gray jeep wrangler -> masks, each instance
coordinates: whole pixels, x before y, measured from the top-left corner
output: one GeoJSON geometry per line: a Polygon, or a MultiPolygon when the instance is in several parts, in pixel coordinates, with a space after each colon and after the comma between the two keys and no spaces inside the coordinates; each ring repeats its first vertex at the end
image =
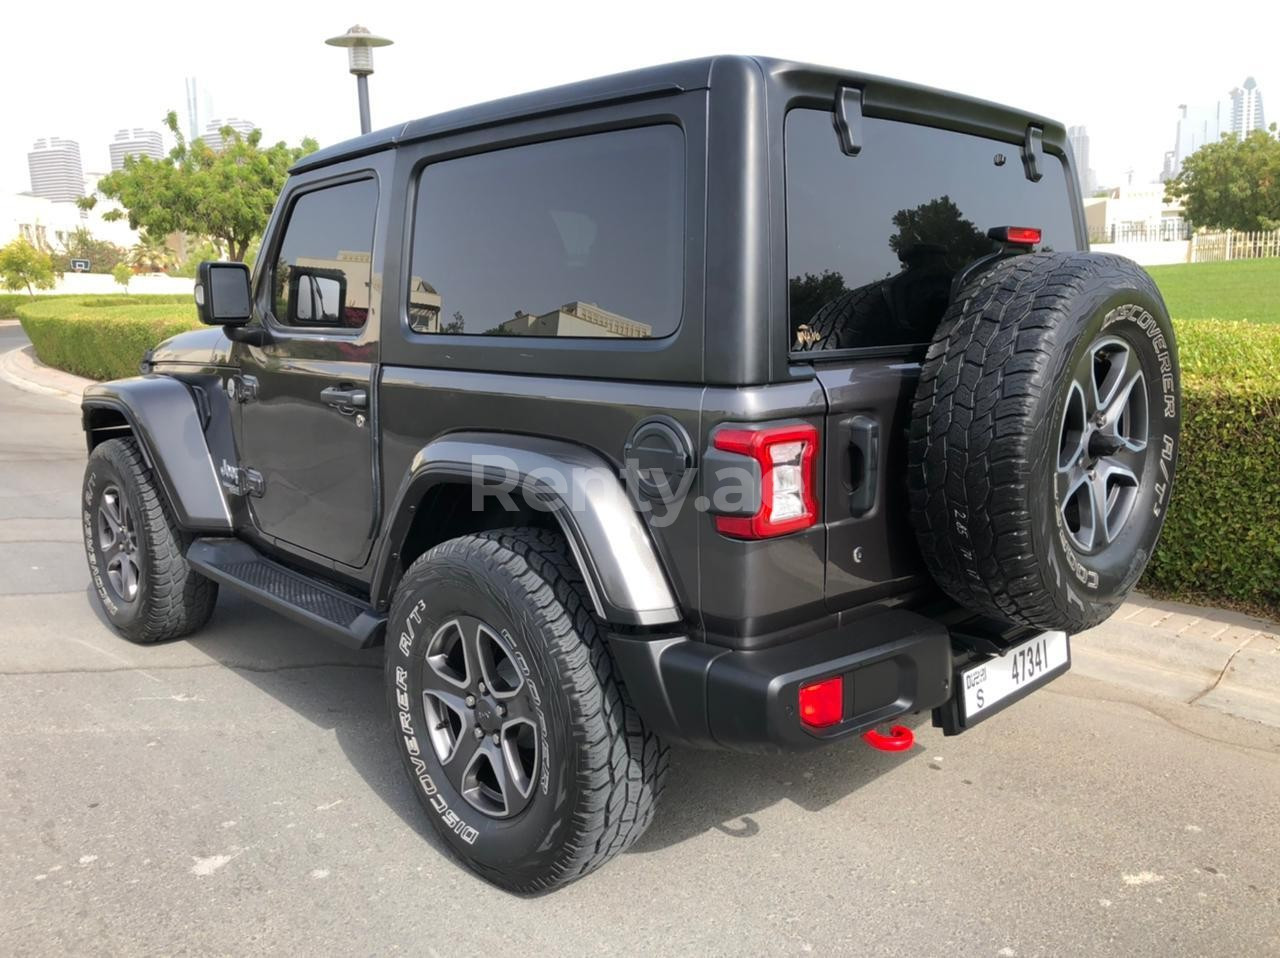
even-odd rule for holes
{"type": "Polygon", "coordinates": [[[632,844],[652,820],[673,743],[748,750],[805,748],[863,733],[885,748],[909,745],[911,729],[873,730],[896,717],[927,712],[946,735],[968,729],[1069,668],[1069,635],[1105,620],[1138,580],[1157,540],[1174,479],[1180,412],[1177,354],[1168,315],[1152,280],[1126,259],[1088,253],[1077,181],[1062,125],[1015,109],[876,77],[776,60],[720,56],[585,82],[417,120],[310,154],[291,171],[255,264],[204,263],[195,293],[206,330],[177,335],[145,356],[141,377],[94,385],[82,401],[89,456],[83,495],[84,540],[94,586],[109,619],[128,640],[150,642],[189,634],[209,620],[219,588],[230,588],[351,647],[386,644],[386,690],[396,745],[427,817],[471,868],[510,890],[544,890],[585,874],[632,844]]]}

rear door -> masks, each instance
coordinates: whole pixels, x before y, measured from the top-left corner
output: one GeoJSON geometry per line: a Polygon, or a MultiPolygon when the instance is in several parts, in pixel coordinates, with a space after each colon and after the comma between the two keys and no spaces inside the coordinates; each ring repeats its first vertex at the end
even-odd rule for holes
{"type": "Polygon", "coordinates": [[[813,362],[827,398],[824,517],[828,525],[827,604],[834,610],[906,591],[925,583],[909,517],[906,484],[906,438],[921,359],[949,302],[953,279],[962,268],[998,248],[986,235],[990,228],[1007,225],[1040,227],[1044,234],[1041,249],[1077,250],[1073,202],[1062,159],[1046,153],[1041,162],[1042,177],[1035,183],[1025,175],[1018,145],[950,130],[872,117],[863,118],[862,149],[855,157],[843,153],[829,110],[794,109],[787,114],[785,132],[789,301],[792,358],[813,362]]]}

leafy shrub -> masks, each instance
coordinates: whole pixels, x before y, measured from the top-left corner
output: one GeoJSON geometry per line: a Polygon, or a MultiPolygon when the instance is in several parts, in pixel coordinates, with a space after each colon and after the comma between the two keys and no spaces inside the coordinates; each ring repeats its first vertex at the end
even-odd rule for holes
{"type": "Polygon", "coordinates": [[[1272,610],[1280,609],[1280,327],[1233,321],[1192,320],[1175,322],[1182,371],[1183,419],[1175,487],[1162,537],[1142,583],[1146,588],[1188,599],[1225,599],[1272,610]]]}
{"type": "Polygon", "coordinates": [[[137,375],[140,361],[146,351],[172,335],[200,326],[190,296],[156,296],[82,297],[62,296],[18,304],[17,312],[39,358],[48,365],[94,379],[112,379],[137,375]]]}

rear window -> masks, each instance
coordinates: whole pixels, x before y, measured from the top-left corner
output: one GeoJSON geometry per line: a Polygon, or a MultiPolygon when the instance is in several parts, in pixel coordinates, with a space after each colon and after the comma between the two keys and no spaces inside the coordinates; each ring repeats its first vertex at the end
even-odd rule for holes
{"type": "Polygon", "coordinates": [[[676,125],[659,125],[576,137],[453,159],[426,166],[419,179],[413,234],[408,308],[410,328],[417,333],[592,338],[652,338],[670,335],[680,322],[683,296],[684,226],[684,137],[676,125]]]}
{"type": "Polygon", "coordinates": [[[876,118],[864,118],[863,149],[855,158],[842,153],[830,111],[795,109],[787,115],[785,136],[789,298],[793,350],[902,346],[928,342],[945,310],[956,271],[997,247],[985,234],[992,227],[1008,225],[1039,227],[1044,237],[1040,249],[1077,250],[1070,195],[1062,161],[1046,153],[1040,182],[1025,178],[1019,146],[972,135],[876,118]]]}

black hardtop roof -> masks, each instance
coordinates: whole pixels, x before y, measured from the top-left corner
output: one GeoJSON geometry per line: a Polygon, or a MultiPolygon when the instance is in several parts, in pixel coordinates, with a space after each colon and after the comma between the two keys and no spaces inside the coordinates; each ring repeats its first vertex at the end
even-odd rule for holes
{"type": "Polygon", "coordinates": [[[389,148],[395,145],[536,116],[564,112],[591,105],[669,95],[687,91],[713,88],[717,78],[732,73],[752,73],[775,88],[793,81],[829,80],[832,94],[841,83],[862,87],[867,104],[893,104],[893,109],[883,111],[907,120],[942,115],[965,117],[965,126],[977,132],[1010,132],[1032,123],[1044,127],[1046,144],[1065,140],[1063,125],[1040,116],[971,97],[883,77],[777,59],[731,55],[721,55],[639,69],[512,96],[465,107],[381,129],[324,148],[301,159],[291,170],[296,173],[389,148]]]}

